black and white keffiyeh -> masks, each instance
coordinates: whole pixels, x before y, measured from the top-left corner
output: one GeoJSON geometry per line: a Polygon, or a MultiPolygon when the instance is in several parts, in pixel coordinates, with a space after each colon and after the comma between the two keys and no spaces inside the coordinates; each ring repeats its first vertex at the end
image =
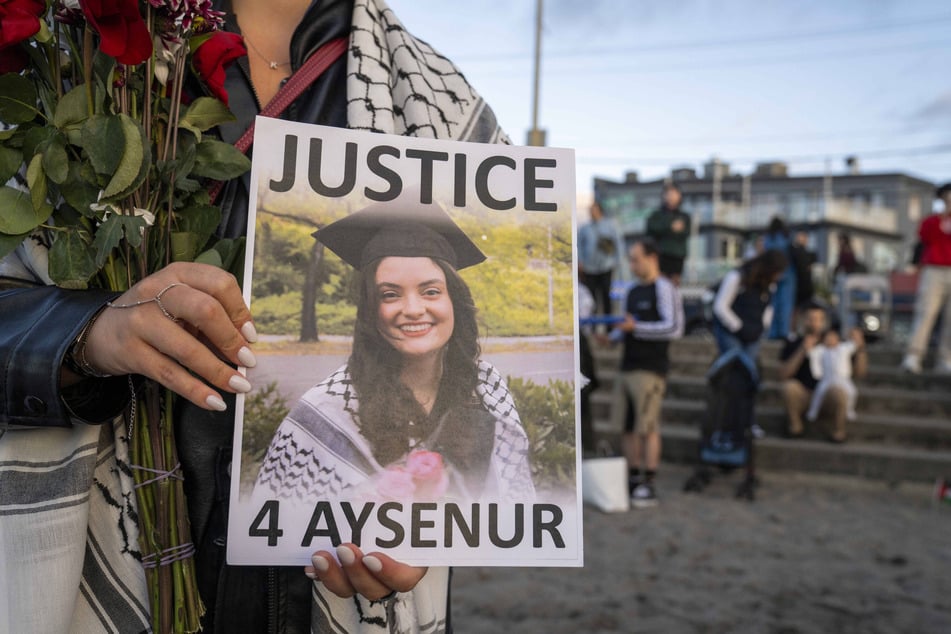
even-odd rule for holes
{"type": "MultiPolygon", "coordinates": [[[[336,498],[350,488],[357,487],[386,468],[375,460],[371,447],[360,431],[357,395],[353,388],[347,366],[343,366],[303,395],[276,431],[259,471],[252,498],[298,500],[304,502],[336,498]]],[[[348,632],[439,632],[444,630],[447,609],[448,571],[444,568],[431,568],[413,590],[381,603],[371,603],[361,598],[341,599],[314,584],[313,631],[348,632]]],[[[535,495],[529,461],[529,444],[510,393],[500,373],[489,363],[480,360],[478,371],[479,380],[475,392],[480,404],[495,419],[493,443],[485,490],[487,498],[501,502],[524,502],[533,500],[535,495]]]]}

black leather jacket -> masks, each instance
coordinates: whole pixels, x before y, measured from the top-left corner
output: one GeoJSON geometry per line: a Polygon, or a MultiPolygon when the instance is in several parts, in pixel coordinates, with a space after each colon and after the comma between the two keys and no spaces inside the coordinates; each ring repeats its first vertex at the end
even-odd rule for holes
{"type": "MultiPolygon", "coordinates": [[[[224,564],[233,426],[233,397],[225,413],[208,412],[183,401],[176,417],[177,446],[184,473],[193,538],[198,549],[196,559],[201,594],[208,609],[204,631],[296,634],[310,632],[310,583],[300,568],[233,567],[224,564]]],[[[106,422],[120,412],[128,404],[129,390],[125,378],[89,379],[66,391],[60,389],[59,376],[64,354],[85,323],[116,294],[104,291],[71,291],[9,279],[0,280],[0,425],[44,427],[70,425],[72,417],[92,423],[106,422]]],[[[346,54],[333,65],[283,114],[286,119],[346,127],[346,54]]],[[[290,42],[292,67],[296,69],[324,42],[350,33],[353,0],[314,0],[290,42]]],[[[226,83],[230,106],[238,121],[219,130],[224,141],[235,142],[260,109],[250,81],[247,59],[243,58],[229,68],[226,83]]],[[[221,237],[242,237],[246,231],[249,176],[227,183],[219,199],[222,209],[221,237]]]]}

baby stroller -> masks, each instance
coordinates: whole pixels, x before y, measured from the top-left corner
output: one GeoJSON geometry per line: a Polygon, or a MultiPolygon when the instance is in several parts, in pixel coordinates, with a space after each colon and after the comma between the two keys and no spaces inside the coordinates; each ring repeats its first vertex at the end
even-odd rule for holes
{"type": "Polygon", "coordinates": [[[683,486],[684,492],[702,492],[712,479],[712,467],[717,467],[724,472],[729,472],[745,466],[745,477],[736,490],[736,497],[753,501],[756,484],[754,469],[754,451],[752,430],[757,384],[744,364],[738,359],[734,359],[708,378],[707,410],[702,421],[698,456],[699,465],[683,486]]]}

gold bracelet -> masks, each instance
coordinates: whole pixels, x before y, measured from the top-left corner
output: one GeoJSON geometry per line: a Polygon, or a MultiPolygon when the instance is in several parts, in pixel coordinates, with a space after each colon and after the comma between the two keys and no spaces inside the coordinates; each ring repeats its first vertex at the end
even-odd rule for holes
{"type": "Polygon", "coordinates": [[[114,375],[101,372],[92,367],[89,363],[86,357],[86,342],[90,329],[102,313],[101,309],[85,324],[67,353],[65,361],[67,366],[74,372],[80,376],[95,378],[107,378],[114,375]]]}

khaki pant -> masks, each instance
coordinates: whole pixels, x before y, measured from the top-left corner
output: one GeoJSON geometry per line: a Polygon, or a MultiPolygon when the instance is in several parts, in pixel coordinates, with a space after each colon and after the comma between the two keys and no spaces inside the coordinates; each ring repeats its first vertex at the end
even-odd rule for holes
{"type": "Polygon", "coordinates": [[[623,428],[628,432],[632,431],[638,434],[645,435],[659,432],[662,404],[666,389],[666,378],[651,371],[635,370],[621,373],[619,389],[615,399],[614,414],[619,427],[623,428]],[[631,428],[624,423],[627,410],[627,401],[629,397],[634,409],[634,424],[631,428]]]}
{"type": "MultiPolygon", "coordinates": [[[[783,382],[782,387],[782,395],[789,423],[788,430],[790,434],[797,435],[803,433],[803,415],[809,407],[813,392],[796,379],[790,379],[783,382]]],[[[835,440],[844,440],[846,435],[846,420],[848,408],[848,394],[838,386],[830,386],[823,399],[819,413],[819,420],[828,422],[831,426],[830,433],[835,440]]]]}

